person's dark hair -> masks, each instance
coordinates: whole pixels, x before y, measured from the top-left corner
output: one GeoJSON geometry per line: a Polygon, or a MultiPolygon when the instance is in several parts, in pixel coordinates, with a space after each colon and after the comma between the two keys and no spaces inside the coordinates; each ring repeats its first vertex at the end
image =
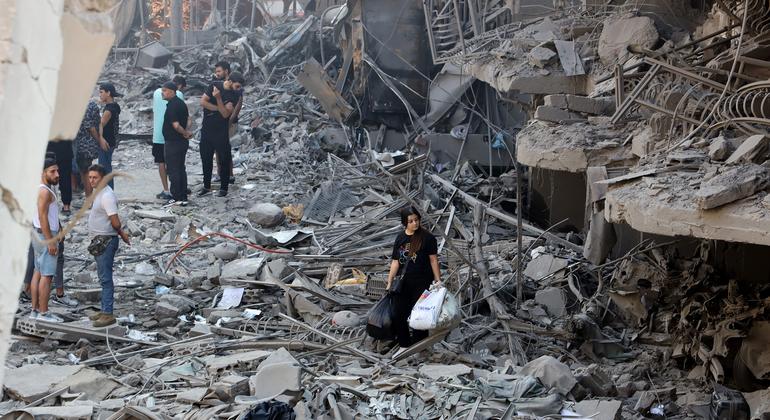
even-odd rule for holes
{"type": "Polygon", "coordinates": [[[53,158],[46,157],[44,160],[43,171],[47,170],[49,167],[57,165],[57,161],[53,158]]]}
{"type": "Polygon", "coordinates": [[[107,172],[105,167],[101,165],[97,164],[93,164],[88,168],[88,172],[94,171],[99,173],[102,177],[106,176],[107,172]]]}
{"type": "MultiPolygon", "coordinates": [[[[412,236],[410,243],[410,252],[411,256],[415,256],[421,248],[423,243],[424,234],[424,230],[420,224],[417,229],[412,236]]],[[[399,211],[401,223],[405,228],[408,224],[408,219],[411,214],[417,216],[418,220],[421,220],[421,216],[417,209],[412,206],[400,209],[400,213],[399,211]]]]}
{"type": "Polygon", "coordinates": [[[215,68],[218,67],[219,67],[229,72],[231,71],[230,63],[226,61],[222,60],[223,61],[220,61],[215,64],[215,68]]]}
{"type": "Polygon", "coordinates": [[[181,89],[187,86],[186,80],[183,76],[179,75],[177,75],[173,77],[172,81],[176,84],[178,89],[181,89]]]}
{"type": "Polygon", "coordinates": [[[246,84],[245,83],[245,79],[243,75],[238,72],[234,72],[229,75],[229,80],[234,83],[239,83],[242,85],[246,84]]]}

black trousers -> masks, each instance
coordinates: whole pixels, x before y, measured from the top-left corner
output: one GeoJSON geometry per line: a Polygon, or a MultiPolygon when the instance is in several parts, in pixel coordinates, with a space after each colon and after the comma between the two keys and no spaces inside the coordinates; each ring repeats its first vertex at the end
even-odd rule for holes
{"type": "Polygon", "coordinates": [[[230,168],[232,161],[232,153],[227,126],[220,127],[208,127],[204,126],[201,133],[200,152],[203,170],[203,180],[204,188],[210,189],[213,169],[213,159],[215,151],[219,157],[218,170],[220,178],[220,189],[227,191],[229,186],[230,174],[230,168]]]}
{"type": "MultiPolygon", "coordinates": [[[[64,241],[60,241],[58,244],[57,259],[56,271],[53,280],[53,284],[56,289],[63,288],[64,282],[63,274],[64,256],[64,241]]],[[[26,286],[30,284],[34,273],[34,251],[32,245],[30,244],[28,252],[28,261],[25,273],[24,282],[26,286]]]]}
{"type": "Polygon", "coordinates": [[[423,291],[429,288],[432,281],[432,277],[405,276],[402,280],[401,291],[397,294],[396,315],[394,321],[393,329],[397,341],[400,347],[408,347],[423,339],[428,337],[428,331],[418,330],[412,330],[411,333],[408,324],[408,318],[413,308],[423,291]]]}
{"type": "Polygon", "coordinates": [[[64,205],[69,206],[72,200],[72,186],[71,182],[73,151],[73,142],[70,140],[66,141],[48,142],[47,151],[55,153],[60,176],[59,187],[61,194],[61,198],[64,205]]]}
{"type": "Polygon", "coordinates": [[[170,182],[170,191],[175,201],[187,201],[187,176],[185,163],[186,155],[189,145],[188,140],[172,140],[166,139],[164,152],[165,156],[168,177],[170,182]]]}

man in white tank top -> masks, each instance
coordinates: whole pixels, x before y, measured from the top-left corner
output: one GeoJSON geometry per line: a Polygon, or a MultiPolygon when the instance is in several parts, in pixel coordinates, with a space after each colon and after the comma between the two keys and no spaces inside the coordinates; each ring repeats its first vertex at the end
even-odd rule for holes
{"type": "Polygon", "coordinates": [[[62,318],[48,312],[48,303],[50,295],[52,278],[56,270],[58,243],[51,240],[57,235],[60,228],[59,223],[59,210],[56,195],[53,188],[59,181],[58,167],[54,159],[47,158],[45,161],[40,184],[38,188],[36,211],[33,218],[34,233],[32,243],[35,257],[34,264],[35,269],[31,283],[32,312],[30,318],[51,322],[62,322],[62,318]]]}

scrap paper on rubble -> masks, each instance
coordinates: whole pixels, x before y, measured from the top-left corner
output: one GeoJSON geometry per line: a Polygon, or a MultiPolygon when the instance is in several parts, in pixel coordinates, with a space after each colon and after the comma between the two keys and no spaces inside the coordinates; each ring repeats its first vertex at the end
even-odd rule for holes
{"type": "Polygon", "coordinates": [[[228,309],[236,307],[240,305],[244,292],[244,288],[225,288],[223,291],[222,297],[217,306],[217,308],[222,309],[228,309]]]}
{"type": "Polygon", "coordinates": [[[276,232],[268,234],[255,229],[256,241],[262,245],[270,245],[274,246],[279,245],[287,245],[291,243],[299,242],[308,238],[313,235],[314,231],[311,229],[297,229],[293,230],[289,230],[276,232]]]}

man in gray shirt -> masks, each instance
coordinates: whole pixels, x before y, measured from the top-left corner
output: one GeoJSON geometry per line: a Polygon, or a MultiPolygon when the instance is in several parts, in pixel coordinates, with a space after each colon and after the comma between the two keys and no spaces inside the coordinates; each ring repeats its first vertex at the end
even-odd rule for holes
{"type": "MultiPolygon", "coordinates": [[[[115,255],[117,251],[119,243],[118,237],[122,238],[125,243],[130,245],[129,237],[122,227],[118,214],[118,208],[117,199],[112,189],[106,184],[103,189],[95,196],[89,216],[88,224],[89,232],[93,238],[89,250],[96,258],[98,276],[102,287],[101,300],[101,311],[90,316],[94,327],[104,327],[116,323],[113,312],[114,296],[113,269],[115,255]]],[[[103,166],[97,164],[88,167],[88,180],[91,187],[95,189],[103,179],[107,172],[103,166]]]]}

